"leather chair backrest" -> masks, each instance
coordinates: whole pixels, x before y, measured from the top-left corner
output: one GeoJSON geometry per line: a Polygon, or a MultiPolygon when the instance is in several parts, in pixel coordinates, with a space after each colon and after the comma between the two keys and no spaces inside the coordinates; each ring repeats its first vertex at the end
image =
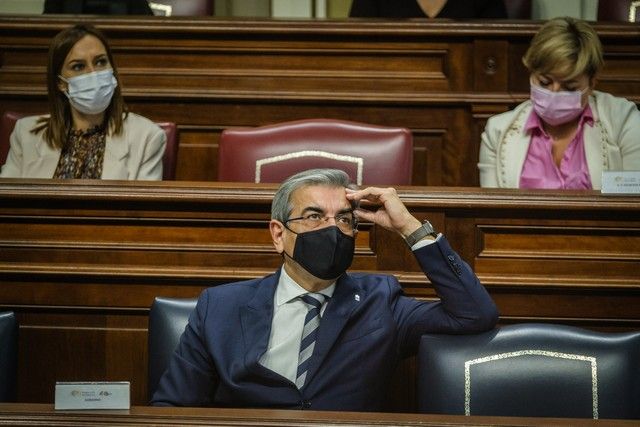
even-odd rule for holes
{"type": "Polygon", "coordinates": [[[421,339],[418,356],[418,404],[420,412],[433,413],[502,416],[520,416],[640,419],[640,333],[603,333],[563,325],[524,323],[504,327],[480,334],[470,335],[458,335],[426,334],[421,339]]]}
{"type": "Polygon", "coordinates": [[[348,173],[356,184],[397,185],[410,185],[412,179],[413,145],[411,132],[405,128],[386,127],[333,119],[308,119],[269,125],[260,127],[227,129],[222,132],[219,143],[218,160],[218,180],[237,182],[263,182],[278,183],[300,171],[313,168],[339,168],[348,173]]]}
{"type": "Polygon", "coordinates": [[[598,3],[598,7],[597,16],[599,21],[610,21],[633,22],[640,22],[640,1],[636,0],[600,0],[598,3]]]}
{"type": "MultiPolygon", "coordinates": [[[[163,180],[174,180],[177,162],[178,144],[178,137],[176,124],[172,122],[161,122],[156,124],[162,128],[166,135],[167,142],[163,159],[163,180]]],[[[5,164],[10,146],[10,137],[15,125],[16,121],[28,115],[29,114],[10,111],[6,111],[0,119],[0,167],[5,164]]]]}
{"type": "Polygon", "coordinates": [[[11,402],[16,400],[17,380],[18,344],[18,324],[14,312],[0,312],[0,402],[11,402]]]}
{"type": "Polygon", "coordinates": [[[154,14],[164,16],[176,16],[180,15],[187,16],[211,16],[213,13],[213,4],[214,0],[149,0],[149,5],[154,13],[154,14]]]}
{"type": "Polygon", "coordinates": [[[197,299],[188,299],[156,297],[150,309],[148,332],[148,397],[151,399],[157,387],[161,377],[168,365],[171,357],[188,322],[189,316],[196,306],[197,299]]]}
{"type": "Polygon", "coordinates": [[[506,10],[508,19],[531,19],[532,11],[532,0],[504,0],[506,10]]]}
{"type": "Polygon", "coordinates": [[[10,147],[10,137],[15,125],[16,121],[25,116],[27,114],[10,111],[6,111],[0,119],[0,166],[5,164],[6,160],[10,147]]]}

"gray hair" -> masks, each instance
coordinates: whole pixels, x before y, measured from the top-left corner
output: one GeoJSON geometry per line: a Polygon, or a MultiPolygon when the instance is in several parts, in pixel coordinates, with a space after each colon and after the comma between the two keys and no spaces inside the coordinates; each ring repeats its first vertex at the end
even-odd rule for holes
{"type": "MultiPolygon", "coordinates": [[[[272,202],[271,211],[271,218],[284,223],[287,219],[288,220],[293,209],[291,202],[291,197],[294,192],[301,187],[318,185],[332,187],[341,187],[354,189],[358,189],[351,181],[347,173],[338,169],[310,169],[291,176],[282,183],[275,194],[272,202]]],[[[357,208],[357,202],[351,202],[352,208],[357,208]]]]}

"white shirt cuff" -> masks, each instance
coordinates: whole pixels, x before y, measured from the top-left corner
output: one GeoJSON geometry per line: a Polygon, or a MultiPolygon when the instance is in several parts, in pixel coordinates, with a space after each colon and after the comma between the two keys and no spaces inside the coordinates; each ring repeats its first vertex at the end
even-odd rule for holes
{"type": "Polygon", "coordinates": [[[414,251],[421,248],[434,243],[442,236],[442,233],[439,233],[436,239],[424,239],[420,240],[414,244],[411,248],[412,251],[414,251]]]}

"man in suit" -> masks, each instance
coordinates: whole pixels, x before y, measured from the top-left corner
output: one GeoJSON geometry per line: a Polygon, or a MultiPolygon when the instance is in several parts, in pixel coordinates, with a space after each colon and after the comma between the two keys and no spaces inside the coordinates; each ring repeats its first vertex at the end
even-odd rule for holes
{"type": "Polygon", "coordinates": [[[494,303],[469,267],[450,247],[442,234],[436,234],[428,222],[422,224],[406,209],[393,188],[352,189],[347,173],[333,169],[315,169],[296,174],[284,181],[274,196],[270,232],[275,248],[283,257],[283,267],[266,277],[209,288],[203,292],[152,399],[152,405],[253,407],[325,410],[382,411],[386,389],[398,359],[416,353],[421,334],[429,332],[453,333],[457,334],[483,331],[494,327],[498,315],[494,303]],[[396,277],[387,275],[345,273],[352,261],[358,220],[371,221],[404,237],[440,297],[438,302],[423,302],[404,296],[396,277]],[[368,209],[359,208],[360,200],[369,205],[368,209]]]}

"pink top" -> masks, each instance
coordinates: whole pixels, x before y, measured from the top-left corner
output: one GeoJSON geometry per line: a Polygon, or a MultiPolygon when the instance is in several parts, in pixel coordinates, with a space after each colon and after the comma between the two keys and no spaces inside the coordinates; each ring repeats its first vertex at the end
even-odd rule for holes
{"type": "Polygon", "coordinates": [[[520,177],[519,188],[558,189],[592,189],[592,185],[585,154],[583,131],[585,123],[592,127],[594,120],[591,108],[588,104],[579,118],[578,130],[575,136],[566,149],[559,167],[555,164],[552,153],[552,138],[545,132],[541,121],[535,111],[531,112],[525,125],[525,131],[530,132],[531,136],[530,144],[520,177]]]}

